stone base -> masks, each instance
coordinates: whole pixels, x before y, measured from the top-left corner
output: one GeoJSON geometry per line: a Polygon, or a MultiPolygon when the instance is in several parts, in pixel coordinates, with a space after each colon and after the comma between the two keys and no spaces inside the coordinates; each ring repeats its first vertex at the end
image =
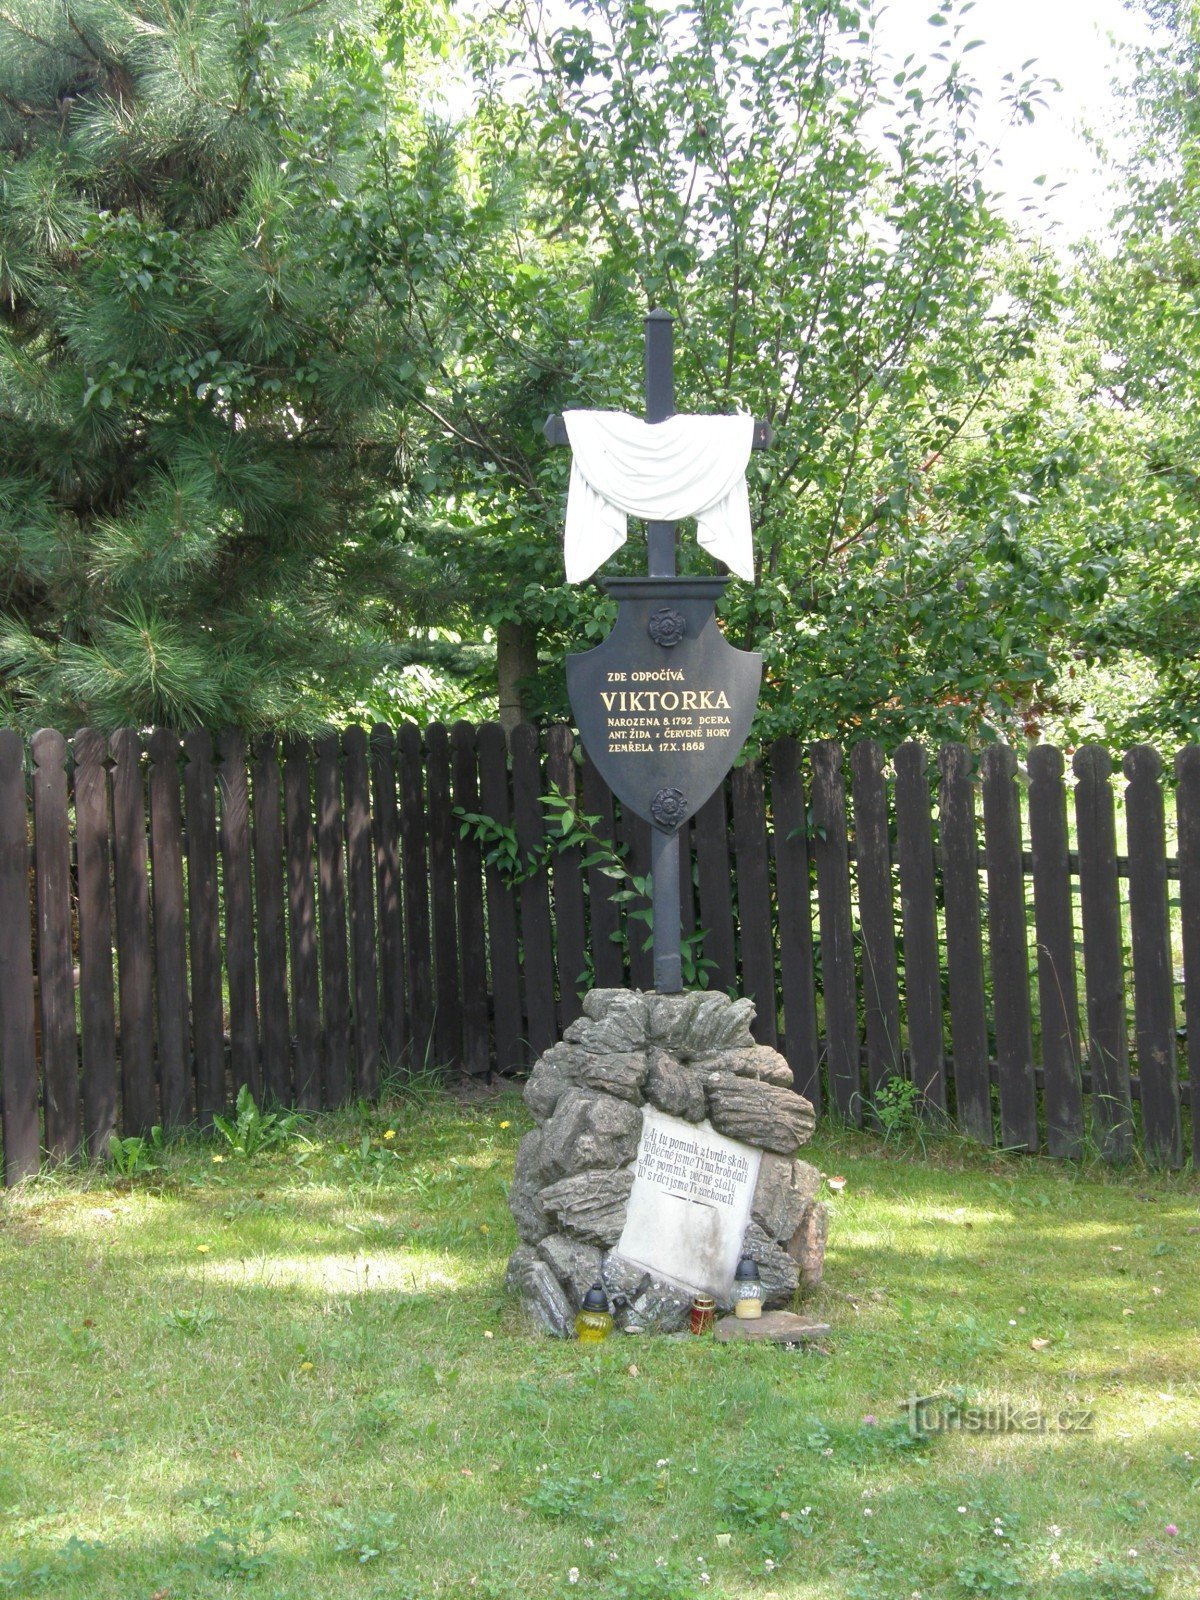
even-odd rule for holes
{"type": "Polygon", "coordinates": [[[767,1306],[782,1306],[821,1282],[826,1226],[825,1207],[816,1200],[820,1174],[794,1154],[812,1136],[813,1106],[791,1088],[791,1069],[778,1051],[756,1044],[749,1030],[753,1003],[710,991],[667,996],[626,990],[594,990],[584,998],[583,1014],[535,1064],[523,1095],[538,1124],[520,1143],[509,1198],[521,1243],[511,1258],[506,1280],[542,1331],[569,1338],[574,1314],[591,1281],[603,1281],[619,1329],[670,1333],[687,1326],[692,1291],[620,1258],[614,1248],[622,1234],[640,1138],[643,1106],[652,1105],[669,1116],[708,1127],[763,1152],[741,1250],[759,1262],[767,1306]]]}
{"type": "Polygon", "coordinates": [[[766,1342],[787,1345],[793,1345],[821,1339],[829,1334],[831,1325],[782,1310],[765,1311],[759,1319],[743,1320],[732,1315],[721,1318],[715,1325],[714,1336],[717,1342],[766,1342]]]}

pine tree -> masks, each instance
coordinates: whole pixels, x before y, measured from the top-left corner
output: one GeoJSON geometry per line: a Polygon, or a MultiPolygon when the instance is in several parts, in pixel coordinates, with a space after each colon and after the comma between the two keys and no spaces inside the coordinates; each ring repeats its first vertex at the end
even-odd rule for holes
{"type": "Polygon", "coordinates": [[[0,8],[0,720],[24,724],[236,724],[246,727],[311,725],[391,659],[385,635],[437,614],[439,573],[397,536],[411,476],[398,419],[421,377],[405,354],[401,307],[375,293],[345,247],[359,200],[359,165],[384,117],[427,139],[368,17],[350,0],[315,0],[278,7],[254,0],[11,0],[0,8]]]}

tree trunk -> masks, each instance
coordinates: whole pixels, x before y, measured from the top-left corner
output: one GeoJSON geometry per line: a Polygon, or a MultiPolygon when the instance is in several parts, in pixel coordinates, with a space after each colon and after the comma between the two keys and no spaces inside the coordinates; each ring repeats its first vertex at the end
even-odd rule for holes
{"type": "Polygon", "coordinates": [[[526,701],[522,693],[524,680],[533,680],[537,673],[537,635],[533,625],[508,621],[499,625],[497,637],[497,657],[499,720],[508,739],[512,730],[527,717],[526,701]]]}

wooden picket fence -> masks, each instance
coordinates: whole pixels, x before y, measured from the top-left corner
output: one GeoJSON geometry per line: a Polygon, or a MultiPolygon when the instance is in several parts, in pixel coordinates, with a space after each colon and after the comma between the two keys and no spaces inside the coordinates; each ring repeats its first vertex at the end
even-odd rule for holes
{"type": "MultiPolygon", "coordinates": [[[[0,735],[0,1085],[5,1181],[12,1183],[47,1159],[103,1155],[111,1134],[212,1119],[242,1086],[310,1110],[377,1093],[383,1073],[452,1065],[474,1074],[525,1067],[579,1014],[581,988],[653,983],[644,927],[602,868],[572,848],[514,885],[459,818],[480,811],[512,831],[524,857],[540,848],[549,786],[574,795],[639,874],[648,870],[649,830],[618,806],[566,726],[515,729],[461,724],[331,732],[314,742],[154,732],[0,735]]],[[[1107,1156],[1179,1165],[1198,1140],[1188,1081],[1180,1078],[1176,989],[1181,991],[1189,1083],[1200,1060],[1200,746],[1181,750],[1169,785],[1156,752],[1140,746],[1125,756],[1123,787],[1101,747],[1077,750],[1069,780],[1059,750],[1034,747],[1021,771],[1012,749],[902,745],[888,761],[876,743],[799,745],[787,738],[733,775],[686,827],[685,934],[701,928],[710,986],[753,996],[758,1039],[784,1050],[799,1088],[828,1114],[869,1122],[901,1079],[919,1086],[926,1111],[979,1140],[1074,1158],[1092,1141],[1107,1156]],[[1177,857],[1167,857],[1166,800],[1172,790],[1177,857]]]]}

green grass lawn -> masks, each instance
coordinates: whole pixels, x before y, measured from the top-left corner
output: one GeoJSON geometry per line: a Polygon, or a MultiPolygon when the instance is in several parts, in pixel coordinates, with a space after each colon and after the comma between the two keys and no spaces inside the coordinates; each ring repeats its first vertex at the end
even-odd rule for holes
{"type": "Polygon", "coordinates": [[[616,1337],[592,1350],[531,1336],[501,1286],[512,1235],[504,1191],[525,1113],[514,1092],[471,1107],[431,1093],[308,1126],[304,1138],[250,1160],[197,1140],[169,1149],[159,1172],[127,1181],[90,1173],[43,1178],[0,1200],[0,1594],[163,1600],[245,1593],[282,1597],[691,1597],[1136,1596],[1200,1594],[1200,1188],[1192,1177],[1076,1168],[972,1152],[961,1144],[885,1148],[868,1135],[824,1133],[812,1148],[823,1171],[847,1178],[833,1208],[826,1286],[815,1307],[834,1327],[825,1347],[800,1353],[681,1339],[616,1337]],[[907,1395],[954,1391],[961,1404],[1038,1407],[1046,1433],[947,1433],[915,1442],[902,1407],[907,1395]],[[1052,1424],[1065,1411],[1091,1428],[1060,1432],[1052,1424]]]}

